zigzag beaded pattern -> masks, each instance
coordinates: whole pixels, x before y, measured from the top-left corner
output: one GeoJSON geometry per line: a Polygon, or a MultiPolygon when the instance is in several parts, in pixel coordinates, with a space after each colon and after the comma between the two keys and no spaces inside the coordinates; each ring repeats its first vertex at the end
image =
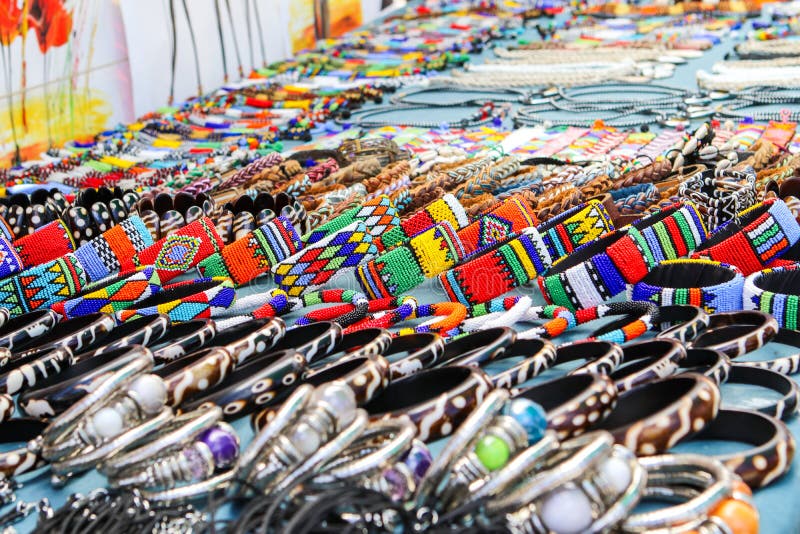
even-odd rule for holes
{"type": "MultiPolygon", "coordinates": [[[[161,289],[161,284],[156,271],[153,267],[144,267],[131,275],[95,290],[86,292],[75,298],[58,303],[53,306],[54,310],[66,319],[78,317],[98,312],[111,313],[125,309],[139,301],[153,295],[161,289]]],[[[101,281],[93,285],[102,285],[101,281]]]]}
{"type": "Polygon", "coordinates": [[[217,283],[209,289],[178,299],[151,306],[122,310],[116,313],[117,318],[121,322],[150,315],[164,314],[168,316],[172,323],[176,323],[205,318],[212,318],[226,311],[233,303],[235,299],[235,292],[232,281],[226,278],[199,279],[163,287],[164,292],[185,284],[200,284],[213,281],[217,283]]]}
{"type": "Polygon", "coordinates": [[[576,207],[565,212],[537,227],[550,256],[554,262],[570,253],[580,246],[595,240],[614,230],[614,226],[609,215],[601,203],[595,199],[576,207]]]}
{"type": "Polygon", "coordinates": [[[41,308],[45,308],[70,297],[78,293],[86,282],[86,275],[77,258],[72,253],[63,257],[39,266],[31,268],[0,282],[0,307],[6,308],[13,317],[41,308]]]}

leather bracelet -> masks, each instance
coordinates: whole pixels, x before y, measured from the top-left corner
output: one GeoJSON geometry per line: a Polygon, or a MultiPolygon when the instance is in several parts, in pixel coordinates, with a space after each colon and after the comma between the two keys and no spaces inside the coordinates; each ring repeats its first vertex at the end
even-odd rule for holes
{"type": "Polygon", "coordinates": [[[791,466],[796,446],[794,438],[786,425],[779,420],[752,410],[728,409],[721,409],[714,420],[709,423],[702,431],[693,437],[694,440],[730,441],[749,444],[753,446],[745,450],[726,454],[714,454],[714,458],[722,462],[739,476],[752,488],[756,489],[767,486],[788,472],[791,466]]]}
{"type": "Polygon", "coordinates": [[[315,359],[309,368],[313,370],[321,368],[333,362],[346,360],[354,358],[382,355],[392,342],[392,334],[386,329],[371,328],[343,334],[325,357],[315,359]]]}
{"type": "Polygon", "coordinates": [[[84,347],[82,351],[78,356],[82,358],[87,353],[91,356],[132,345],[140,345],[148,348],[156,344],[164,335],[170,327],[170,319],[165,315],[154,315],[132,320],[118,325],[109,333],[97,340],[94,344],[84,347]]]}
{"type": "Polygon", "coordinates": [[[115,274],[123,269],[122,265],[129,263],[130,259],[153,244],[153,236],[138,215],[132,215],[123,221],[77,249],[74,254],[80,263],[90,281],[98,281],[115,274]]]}
{"type": "Polygon", "coordinates": [[[217,332],[214,321],[210,319],[198,319],[200,320],[189,321],[175,325],[171,324],[166,333],[151,348],[155,361],[159,362],[172,361],[208,345],[215,336],[217,332]]]}
{"type": "Polygon", "coordinates": [[[707,329],[687,345],[691,348],[709,348],[721,351],[731,358],[735,358],[758,349],[774,338],[778,330],[777,321],[771,316],[759,311],[742,311],[736,312],[722,313],[711,315],[707,329]]]}
{"type": "Polygon", "coordinates": [[[214,387],[223,382],[233,371],[235,363],[234,357],[224,348],[208,346],[171,362],[155,370],[154,373],[163,379],[167,390],[167,406],[180,407],[184,401],[196,394],[214,387]]]}
{"type": "Polygon", "coordinates": [[[31,340],[48,332],[57,324],[59,320],[57,315],[50,310],[38,310],[17,317],[8,319],[0,327],[0,346],[13,351],[15,349],[31,342],[31,340]]]}
{"type": "Polygon", "coordinates": [[[383,356],[389,363],[389,379],[394,380],[430,368],[441,359],[445,351],[445,345],[444,338],[434,333],[419,333],[393,337],[389,347],[384,351],[383,356]],[[403,355],[399,358],[395,355],[403,355]]]}
{"type": "Polygon", "coordinates": [[[363,406],[373,420],[377,420],[405,415],[409,417],[416,427],[418,439],[425,442],[433,441],[450,435],[481,401],[491,389],[491,382],[481,370],[459,367],[446,367],[446,368],[426,370],[390,383],[382,393],[363,406]]]}
{"type": "Polygon", "coordinates": [[[42,432],[47,424],[35,419],[21,418],[7,421],[3,424],[4,433],[0,441],[5,444],[19,443],[22,445],[15,448],[8,448],[0,454],[0,474],[9,479],[37,469],[46,463],[38,453],[29,449],[28,443],[35,440],[42,432]]]}
{"type": "Polygon", "coordinates": [[[48,308],[54,304],[72,297],[80,292],[87,281],[86,274],[75,255],[68,254],[62,257],[47,263],[27,269],[12,276],[0,281],[0,307],[7,308],[12,318],[42,308],[48,308]]]}
{"type": "MultiPolygon", "coordinates": [[[[555,360],[556,354],[555,348],[550,341],[542,339],[518,339],[506,347],[500,355],[485,363],[486,365],[477,364],[487,373],[495,388],[503,388],[510,389],[517,387],[540,374],[551,366],[555,360]],[[521,357],[522,360],[498,372],[485,368],[490,362],[521,357]]],[[[452,365],[473,365],[468,361],[459,360],[453,360],[452,365]]]]}
{"type": "Polygon", "coordinates": [[[399,214],[391,199],[386,195],[379,195],[366,201],[357,207],[351,209],[331,220],[313,229],[302,237],[302,243],[307,244],[315,243],[355,222],[360,221],[364,223],[373,237],[374,243],[383,251],[379,238],[385,233],[393,229],[401,224],[399,214]]]}
{"type": "Polygon", "coordinates": [[[447,222],[442,222],[412,237],[406,242],[380,254],[375,258],[355,267],[357,278],[362,288],[371,299],[393,296],[405,293],[423,283],[426,279],[436,276],[457,264],[465,255],[465,251],[453,227],[447,222]]]}
{"type": "MultiPolygon", "coordinates": [[[[369,310],[369,299],[361,292],[351,290],[334,289],[330,290],[324,290],[307,293],[296,299],[301,307],[308,307],[325,303],[343,303],[348,304],[353,308],[343,313],[343,307],[337,306],[312,311],[304,315],[295,321],[296,326],[304,325],[319,321],[334,321],[344,328],[365,318],[369,310]]],[[[293,311],[298,308],[292,307],[293,311]]]]}
{"type": "Polygon", "coordinates": [[[729,376],[726,384],[734,383],[755,385],[780,393],[781,397],[778,401],[771,401],[764,405],[754,409],[759,412],[784,420],[793,417],[797,412],[800,399],[800,388],[794,380],[777,372],[752,366],[741,366],[735,363],[731,365],[729,376]]]}
{"type": "Polygon", "coordinates": [[[309,364],[328,355],[340,341],[343,335],[342,328],[336,323],[324,321],[303,326],[299,326],[287,329],[283,338],[273,347],[273,351],[279,351],[293,349],[304,356],[309,364]]]}
{"type": "Polygon", "coordinates": [[[60,219],[56,220],[38,228],[31,234],[21,237],[13,242],[13,246],[21,261],[23,268],[43,264],[75,251],[75,243],[65,223],[60,219]]]}
{"type": "Polygon", "coordinates": [[[703,257],[737,266],[745,276],[762,269],[772,260],[779,257],[800,239],[800,227],[783,201],[776,199],[770,199],[745,210],[738,214],[738,221],[732,221],[713,232],[705,243],[698,247],[691,256],[698,258],[703,257]]]}
{"type": "Polygon", "coordinates": [[[544,272],[551,264],[550,258],[536,228],[527,228],[518,233],[477,252],[465,262],[439,275],[439,280],[450,300],[457,301],[467,306],[483,303],[510,291],[531,281],[544,272]]]}
{"type": "Polygon", "coordinates": [[[730,373],[731,363],[730,359],[722,352],[710,349],[688,349],[686,352],[686,357],[681,360],[678,365],[678,373],[685,372],[692,372],[701,374],[711,379],[718,385],[720,385],[727,381],[730,373]]]}
{"type": "Polygon", "coordinates": [[[456,231],[469,224],[469,218],[460,202],[451,194],[446,194],[441,199],[435,200],[412,215],[402,220],[399,225],[385,232],[380,238],[381,248],[387,250],[403,243],[410,238],[441,222],[448,222],[456,231]]]}
{"type": "Polygon", "coordinates": [[[248,233],[222,249],[199,262],[197,267],[202,277],[217,277],[222,276],[231,278],[236,286],[241,286],[268,272],[270,268],[299,251],[303,246],[295,229],[286,217],[280,216],[248,233]]]}
{"type": "Polygon", "coordinates": [[[665,260],[654,266],[644,278],[629,288],[628,295],[630,300],[651,302],[657,305],[688,305],[700,307],[709,313],[736,311],[742,309],[742,294],[744,278],[738,268],[731,265],[709,260],[695,259],[665,260]]]}
{"type": "Polygon", "coordinates": [[[616,406],[611,412],[596,428],[609,431],[614,437],[615,442],[625,446],[640,456],[648,456],[667,451],[680,441],[700,431],[716,416],[720,402],[720,391],[712,380],[695,373],[685,373],[645,384],[620,394],[616,406]]]}
{"type": "Polygon", "coordinates": [[[567,374],[582,374],[586,373],[608,375],[621,365],[623,358],[622,348],[618,344],[607,341],[579,341],[571,343],[563,344],[556,347],[555,360],[550,368],[555,368],[566,363],[578,361],[586,362],[570,370],[567,374]]]}
{"type": "Polygon", "coordinates": [[[350,271],[363,261],[375,255],[377,250],[372,238],[363,222],[355,222],[338,232],[310,245],[275,265],[271,268],[276,284],[291,296],[298,296],[305,292],[318,289],[332,279],[335,274],[350,271]]]}
{"type": "Polygon", "coordinates": [[[464,249],[464,257],[468,258],[475,253],[485,250],[494,245],[537,224],[536,215],[521,195],[515,195],[499,203],[489,210],[483,213],[473,222],[458,231],[457,236],[464,249]]]}
{"type": "Polygon", "coordinates": [[[43,335],[32,339],[29,343],[19,346],[14,352],[14,357],[24,357],[34,354],[40,354],[56,348],[66,348],[74,354],[81,353],[83,348],[91,345],[113,330],[116,324],[112,316],[105,314],[93,314],[56,324],[50,331],[43,335]]]}
{"type": "Polygon", "coordinates": [[[132,307],[116,312],[117,320],[121,322],[149,315],[164,314],[168,316],[172,323],[176,323],[218,316],[232,305],[235,299],[236,293],[231,280],[226,277],[216,279],[199,279],[186,282],[175,283],[164,287],[161,291],[136,303],[132,307]]]}
{"type": "Polygon", "coordinates": [[[585,203],[570,209],[560,214],[537,227],[551,259],[555,262],[571,253],[581,246],[597,239],[608,233],[614,231],[614,225],[609,214],[599,201],[592,199],[585,203]]]}
{"type": "Polygon", "coordinates": [[[54,304],[51,309],[65,319],[69,319],[93,313],[113,313],[129,307],[155,294],[161,290],[161,283],[154,268],[149,266],[129,271],[89,284],[74,297],[54,304]]]}
{"type": "MultiPolygon", "coordinates": [[[[741,357],[736,360],[737,365],[756,367],[767,369],[786,375],[792,375],[800,372],[800,352],[793,352],[795,353],[787,356],[781,356],[766,360],[751,360],[741,357]]],[[[767,348],[774,344],[784,345],[790,347],[796,351],[800,351],[800,331],[780,328],[775,337],[767,344],[767,348]]]]}
{"type": "Polygon", "coordinates": [[[608,376],[615,381],[615,385],[620,392],[626,391],[642,384],[673,375],[679,367],[679,362],[686,357],[686,350],[679,341],[665,338],[658,338],[651,340],[641,341],[623,346],[623,360],[621,365],[608,376]]]}
{"type": "Polygon", "coordinates": [[[14,395],[23,389],[35,386],[38,381],[59,373],[73,362],[72,352],[67,348],[55,348],[43,353],[37,352],[29,355],[12,359],[0,369],[0,394],[14,395]]]}
{"type": "Polygon", "coordinates": [[[559,377],[515,393],[514,398],[525,398],[541,405],[547,413],[548,428],[555,431],[561,440],[581,435],[593,425],[607,417],[617,400],[617,392],[612,380],[602,374],[582,373],[559,377]]]}
{"type": "Polygon", "coordinates": [[[786,266],[758,271],[748,276],[744,283],[742,300],[744,309],[755,310],[760,310],[773,316],[781,327],[795,330],[800,327],[800,264],[793,264],[786,266]]]}
{"type": "Polygon", "coordinates": [[[701,308],[696,306],[682,305],[659,306],[654,328],[661,331],[656,336],[660,337],[676,339],[682,342],[686,342],[696,337],[707,327],[710,320],[709,315],[701,308]]]}
{"type": "Polygon", "coordinates": [[[261,319],[245,322],[219,332],[210,342],[210,346],[224,347],[234,357],[237,367],[252,358],[267,353],[284,337],[286,330],[284,321],[278,317],[269,319],[261,319]]]}

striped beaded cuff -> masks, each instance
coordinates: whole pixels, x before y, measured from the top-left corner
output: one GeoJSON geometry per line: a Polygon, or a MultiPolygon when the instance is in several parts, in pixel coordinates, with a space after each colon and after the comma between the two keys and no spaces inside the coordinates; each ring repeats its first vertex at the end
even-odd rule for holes
{"type": "Polygon", "coordinates": [[[742,309],[742,294],[744,278],[739,270],[734,266],[709,260],[697,259],[662,260],[639,282],[629,288],[628,296],[630,300],[651,302],[659,306],[676,305],[689,305],[701,307],[708,313],[735,311],[742,309]]]}
{"type": "Polygon", "coordinates": [[[591,200],[586,203],[575,207],[551,219],[537,228],[552,260],[555,261],[569,254],[582,245],[593,241],[614,230],[612,219],[602,204],[597,200],[591,200]]]}
{"type": "Polygon", "coordinates": [[[761,270],[771,261],[779,257],[800,240],[800,226],[785,203],[778,199],[770,199],[738,213],[738,220],[733,220],[721,227],[711,234],[705,243],[697,248],[692,256],[698,258],[703,257],[737,266],[745,276],[761,270]]]}
{"type": "Polygon", "coordinates": [[[75,251],[75,244],[68,229],[60,218],[39,228],[33,233],[15,240],[13,245],[26,268],[42,264],[53,260],[75,251]]]}
{"type": "Polygon", "coordinates": [[[4,238],[0,237],[0,256],[3,260],[0,260],[0,279],[10,276],[24,269],[25,267],[23,260],[18,254],[12,243],[4,238]]]}
{"type": "Polygon", "coordinates": [[[65,319],[69,319],[100,312],[111,313],[122,310],[158,292],[162,287],[156,271],[153,267],[147,266],[87,285],[77,297],[54,304],[51,309],[65,319]]]}
{"type": "Polygon", "coordinates": [[[151,315],[164,314],[168,316],[172,324],[199,319],[212,318],[220,316],[234,303],[236,294],[231,280],[227,278],[203,278],[184,282],[180,282],[166,286],[160,291],[151,296],[136,303],[134,307],[116,312],[117,321],[121,322],[151,315]]]}
{"type": "Polygon", "coordinates": [[[380,242],[378,238],[388,231],[400,225],[400,219],[398,211],[388,196],[381,195],[373,199],[368,200],[361,205],[352,209],[316,228],[302,237],[302,243],[313,244],[330,235],[339,231],[354,222],[360,221],[364,223],[374,238],[374,242],[378,247],[380,242]]]}
{"type": "Polygon", "coordinates": [[[743,294],[743,308],[750,310],[759,310],[772,315],[781,327],[794,330],[800,329],[800,264],[793,265],[763,270],[748,276],[744,283],[743,294]]]}
{"type": "Polygon", "coordinates": [[[371,299],[391,296],[404,293],[423,283],[426,278],[431,278],[453,266],[464,257],[464,250],[459,239],[450,223],[443,222],[413,237],[404,244],[384,252],[374,259],[360,265],[356,269],[357,279],[364,290],[371,299]]]}
{"type": "Polygon", "coordinates": [[[7,309],[13,317],[41,308],[47,308],[59,302],[78,294],[87,282],[86,274],[81,264],[73,254],[68,254],[63,257],[41,265],[33,267],[0,281],[0,307],[7,309]]]}
{"type": "Polygon", "coordinates": [[[319,288],[331,280],[335,274],[352,270],[363,261],[375,255],[377,250],[372,237],[363,222],[357,221],[338,232],[310,245],[272,267],[275,282],[291,296],[298,296],[307,291],[312,291],[319,288]]]}
{"type": "Polygon", "coordinates": [[[520,233],[523,229],[535,226],[537,222],[536,216],[521,196],[515,195],[498,204],[483,214],[476,220],[464,228],[458,231],[458,236],[462,243],[467,256],[486,248],[515,234],[520,233]]]}
{"type": "Polygon", "coordinates": [[[380,245],[382,249],[388,249],[401,244],[415,235],[420,233],[441,222],[449,222],[454,229],[459,230],[469,224],[469,218],[460,202],[451,194],[446,194],[441,198],[429,204],[409,217],[401,221],[400,225],[384,233],[380,238],[380,245]]]}
{"type": "MultiPolygon", "coordinates": [[[[86,273],[87,278],[91,281],[98,281],[121,271],[123,263],[128,264],[131,258],[153,244],[153,237],[140,217],[134,214],[112,228],[78,248],[74,253],[86,273]]],[[[130,270],[131,266],[125,270],[130,270]]]]}
{"type": "Polygon", "coordinates": [[[220,251],[224,246],[224,242],[218,234],[212,220],[207,217],[203,217],[179,229],[143,250],[121,265],[124,269],[129,269],[141,266],[152,265],[156,268],[160,280],[164,283],[187,271],[212,254],[220,251]]]}
{"type": "Polygon", "coordinates": [[[650,253],[653,263],[684,257],[690,253],[704,242],[707,236],[706,230],[696,206],[688,201],[667,206],[648,216],[633,223],[640,231],[647,244],[645,251],[650,253]]]}
{"type": "Polygon", "coordinates": [[[261,226],[198,263],[198,270],[203,277],[230,277],[236,286],[240,286],[269,271],[270,268],[297,252],[303,247],[296,230],[286,217],[281,216],[261,226]]]}
{"type": "Polygon", "coordinates": [[[468,306],[485,302],[533,280],[550,266],[550,257],[536,228],[527,228],[519,234],[475,254],[471,259],[440,275],[439,279],[450,300],[459,302],[468,306]]]}

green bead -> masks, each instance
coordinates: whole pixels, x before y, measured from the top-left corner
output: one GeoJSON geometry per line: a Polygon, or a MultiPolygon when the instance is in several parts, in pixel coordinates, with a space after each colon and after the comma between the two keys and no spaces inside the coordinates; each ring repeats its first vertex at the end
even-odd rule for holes
{"type": "Polygon", "coordinates": [[[494,471],[502,467],[507,463],[510,456],[510,448],[506,442],[498,437],[489,435],[480,439],[476,445],[474,451],[476,455],[483,465],[490,471],[494,471]]]}

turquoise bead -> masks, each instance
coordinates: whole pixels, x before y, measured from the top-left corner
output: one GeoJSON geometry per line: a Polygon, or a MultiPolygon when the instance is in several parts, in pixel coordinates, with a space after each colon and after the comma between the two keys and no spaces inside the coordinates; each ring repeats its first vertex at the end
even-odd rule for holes
{"type": "Polygon", "coordinates": [[[529,444],[533,444],[539,441],[543,437],[547,427],[546,411],[537,403],[525,398],[516,398],[505,404],[503,411],[504,415],[510,416],[518,422],[527,432],[529,444]]]}

